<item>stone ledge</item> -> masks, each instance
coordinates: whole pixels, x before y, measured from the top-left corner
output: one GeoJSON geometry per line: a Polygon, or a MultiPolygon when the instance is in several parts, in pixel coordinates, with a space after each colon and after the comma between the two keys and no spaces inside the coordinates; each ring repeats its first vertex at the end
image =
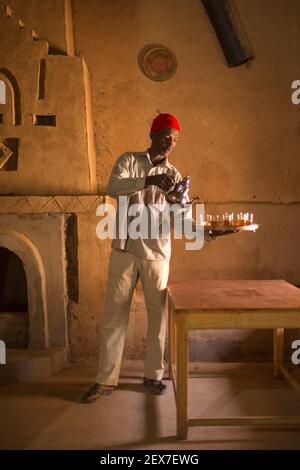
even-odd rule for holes
{"type": "Polygon", "coordinates": [[[44,350],[14,349],[8,349],[6,352],[6,364],[0,366],[0,383],[25,382],[44,379],[48,377],[56,374],[66,367],[68,364],[67,352],[65,348],[53,348],[44,350]]]}

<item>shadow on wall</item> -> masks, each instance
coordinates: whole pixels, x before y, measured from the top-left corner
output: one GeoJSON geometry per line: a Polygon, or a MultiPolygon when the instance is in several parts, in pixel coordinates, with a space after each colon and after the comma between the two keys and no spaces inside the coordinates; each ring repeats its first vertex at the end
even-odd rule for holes
{"type": "Polygon", "coordinates": [[[271,330],[238,330],[206,330],[201,332],[191,332],[189,336],[189,353],[191,362],[241,362],[272,361],[273,347],[273,335],[271,330]]]}

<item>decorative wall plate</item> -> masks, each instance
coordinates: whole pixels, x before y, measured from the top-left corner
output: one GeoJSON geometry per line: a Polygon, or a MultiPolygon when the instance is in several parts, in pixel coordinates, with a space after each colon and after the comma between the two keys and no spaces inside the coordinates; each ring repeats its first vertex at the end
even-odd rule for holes
{"type": "Polygon", "coordinates": [[[157,81],[164,81],[169,79],[175,74],[177,67],[177,60],[175,54],[170,50],[166,47],[161,45],[154,45],[150,46],[143,48],[139,55],[139,64],[141,69],[146,76],[151,79],[157,81]]]}

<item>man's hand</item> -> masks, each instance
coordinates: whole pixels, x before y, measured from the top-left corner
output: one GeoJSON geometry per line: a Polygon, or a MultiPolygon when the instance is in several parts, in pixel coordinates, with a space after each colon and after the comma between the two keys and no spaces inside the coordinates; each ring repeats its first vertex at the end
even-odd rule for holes
{"type": "Polygon", "coordinates": [[[210,230],[209,232],[205,231],[204,234],[204,240],[209,243],[216,240],[217,237],[211,233],[210,234],[210,230]]]}
{"type": "Polygon", "coordinates": [[[160,188],[165,191],[168,191],[175,183],[175,181],[173,177],[169,175],[165,174],[157,174],[159,175],[154,175],[146,177],[145,187],[152,185],[158,186],[160,188]]]}

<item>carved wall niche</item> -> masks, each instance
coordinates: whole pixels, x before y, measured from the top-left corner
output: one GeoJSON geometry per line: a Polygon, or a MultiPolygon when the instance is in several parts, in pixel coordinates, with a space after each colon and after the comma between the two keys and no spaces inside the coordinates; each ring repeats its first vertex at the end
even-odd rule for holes
{"type": "MultiPolygon", "coordinates": [[[[21,106],[21,96],[19,87],[16,79],[12,73],[7,69],[3,67],[0,67],[0,125],[11,126],[15,126],[20,125],[22,121],[21,106]]],[[[0,138],[0,171],[16,171],[18,163],[18,155],[19,139],[12,137],[0,138]]]]}
{"type": "Polygon", "coordinates": [[[41,349],[49,347],[48,315],[47,308],[46,287],[44,265],[41,258],[40,253],[36,245],[24,234],[14,229],[8,229],[4,223],[0,228],[0,247],[5,248],[16,255],[21,261],[24,268],[27,285],[27,307],[29,320],[28,331],[28,345],[30,349],[41,349]]]}
{"type": "Polygon", "coordinates": [[[6,101],[3,115],[2,120],[7,124],[11,123],[13,125],[21,125],[22,121],[21,104],[21,95],[18,83],[16,79],[12,73],[6,68],[0,67],[0,80],[4,82],[6,86],[6,96],[5,94],[6,101]]]}
{"type": "Polygon", "coordinates": [[[18,163],[18,154],[19,138],[5,138],[0,140],[0,171],[16,171],[18,163]]]}
{"type": "Polygon", "coordinates": [[[0,246],[0,263],[1,267],[0,274],[0,337],[5,341],[7,348],[28,348],[29,340],[28,300],[26,274],[21,259],[14,253],[6,248],[0,246]]]}

